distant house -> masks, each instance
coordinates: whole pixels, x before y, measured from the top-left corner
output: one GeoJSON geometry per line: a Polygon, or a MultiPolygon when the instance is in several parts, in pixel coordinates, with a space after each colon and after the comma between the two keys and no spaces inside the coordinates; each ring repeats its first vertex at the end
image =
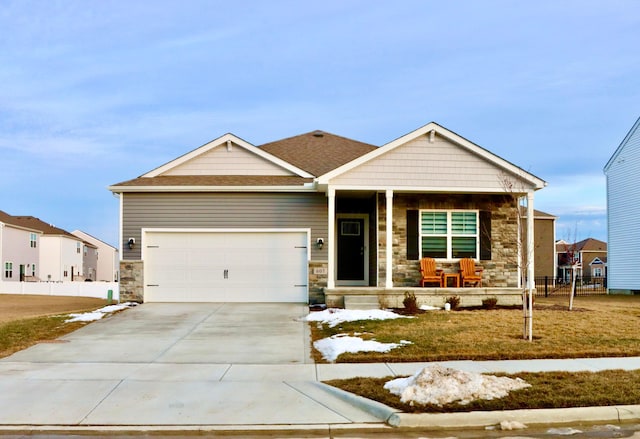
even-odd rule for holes
{"type": "MultiPolygon", "coordinates": [[[[536,278],[548,277],[553,279],[557,270],[556,260],[555,232],[556,216],[538,210],[534,210],[534,244],[535,248],[534,263],[534,274],[536,278]]],[[[524,224],[526,217],[526,210],[521,207],[521,220],[524,224]]],[[[523,231],[526,237],[526,229],[522,227],[523,231]]]]}
{"type": "Polygon", "coordinates": [[[118,271],[119,261],[118,250],[112,246],[89,234],[80,230],[73,230],[72,234],[80,238],[84,241],[95,246],[97,254],[97,266],[95,276],[92,280],[113,282],[118,280],[118,271]]]}
{"type": "Polygon", "coordinates": [[[98,248],[94,245],[83,240],[83,252],[82,275],[84,280],[95,281],[97,277],[98,255],[98,248]]]}
{"type": "Polygon", "coordinates": [[[78,280],[77,277],[82,276],[83,252],[83,240],[62,229],[46,223],[35,217],[29,216],[15,216],[23,224],[33,230],[40,230],[42,233],[40,241],[40,266],[39,271],[41,280],[48,281],[67,281],[78,280]]]}
{"type": "Polygon", "coordinates": [[[608,240],[609,245],[608,266],[608,285],[609,293],[640,294],[640,276],[638,272],[638,263],[640,259],[640,117],[613,154],[603,170],[606,176],[607,196],[608,240]]]}
{"type": "Polygon", "coordinates": [[[572,260],[580,263],[578,271],[578,276],[585,278],[598,277],[607,277],[607,243],[593,238],[589,238],[575,243],[568,243],[565,241],[561,240],[556,243],[556,248],[558,271],[558,278],[567,281],[571,279],[571,266],[572,260]]]}
{"type": "Polygon", "coordinates": [[[39,274],[40,244],[42,233],[41,231],[31,226],[28,222],[0,211],[0,261],[2,264],[2,271],[0,280],[7,281],[20,281],[37,279],[39,274]]]}

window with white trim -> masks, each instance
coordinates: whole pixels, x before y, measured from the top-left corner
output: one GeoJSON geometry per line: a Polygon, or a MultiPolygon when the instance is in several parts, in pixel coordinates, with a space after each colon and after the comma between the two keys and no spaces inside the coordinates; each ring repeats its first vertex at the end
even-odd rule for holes
{"type": "Polygon", "coordinates": [[[5,262],[5,267],[4,277],[8,279],[12,278],[13,276],[13,263],[11,262],[5,262]]]}
{"type": "Polygon", "coordinates": [[[37,234],[35,233],[30,233],[30,247],[32,248],[36,248],[37,246],[37,234]]]}
{"type": "Polygon", "coordinates": [[[441,259],[479,258],[479,224],[478,211],[472,210],[421,210],[419,232],[421,257],[429,257],[441,259]]]}

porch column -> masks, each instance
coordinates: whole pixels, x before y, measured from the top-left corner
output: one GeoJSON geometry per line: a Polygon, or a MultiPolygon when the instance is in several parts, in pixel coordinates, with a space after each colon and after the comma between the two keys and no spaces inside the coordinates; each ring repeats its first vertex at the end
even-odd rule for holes
{"type": "Polygon", "coordinates": [[[393,288],[393,216],[393,190],[386,190],[386,277],[385,288],[393,288]]]}
{"type": "Polygon", "coordinates": [[[535,252],[534,243],[534,195],[532,191],[527,194],[527,255],[526,259],[527,269],[527,275],[528,283],[527,287],[531,289],[535,288],[535,275],[534,256],[535,252]]]}
{"type": "Polygon", "coordinates": [[[534,247],[534,195],[532,190],[527,195],[527,286],[528,292],[527,296],[528,301],[527,308],[528,317],[527,328],[528,340],[532,342],[533,336],[533,289],[535,288],[534,265],[534,256],[535,252],[534,247]]]}
{"type": "Polygon", "coordinates": [[[334,246],[335,232],[335,189],[329,189],[327,194],[328,198],[328,234],[327,238],[328,244],[327,250],[328,258],[327,288],[330,289],[335,288],[335,257],[336,247],[334,246]]]}

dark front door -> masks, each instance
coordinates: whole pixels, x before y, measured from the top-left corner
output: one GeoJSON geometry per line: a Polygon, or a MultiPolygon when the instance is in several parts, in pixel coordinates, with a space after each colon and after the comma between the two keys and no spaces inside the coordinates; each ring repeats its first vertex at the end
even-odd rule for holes
{"type": "Polygon", "coordinates": [[[352,218],[339,218],[337,225],[338,243],[337,254],[337,276],[338,280],[351,281],[363,281],[365,278],[365,263],[364,259],[365,251],[365,223],[364,219],[352,218]]]}

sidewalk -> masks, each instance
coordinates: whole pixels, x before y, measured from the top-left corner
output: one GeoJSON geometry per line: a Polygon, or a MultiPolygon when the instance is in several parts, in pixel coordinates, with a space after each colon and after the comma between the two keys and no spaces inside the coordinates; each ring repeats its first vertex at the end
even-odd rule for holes
{"type": "MultiPolygon", "coordinates": [[[[363,428],[388,428],[387,425],[418,427],[477,426],[492,425],[504,420],[535,421],[537,411],[447,415],[405,415],[380,404],[326,386],[320,381],[359,376],[381,377],[412,374],[428,363],[322,364],[296,364],[250,365],[246,364],[110,363],[71,362],[47,363],[14,361],[9,357],[0,361],[0,430],[41,429],[92,429],[167,430],[251,430],[363,428]]],[[[443,365],[471,372],[568,371],[618,369],[640,369],[640,357],[624,358],[597,358],[562,360],[470,361],[438,362],[443,365]]],[[[544,422],[554,422],[550,412],[555,412],[563,422],[578,420],[613,422],[623,419],[640,419],[640,408],[634,406],[622,408],[571,409],[544,412],[544,422]]]]}

